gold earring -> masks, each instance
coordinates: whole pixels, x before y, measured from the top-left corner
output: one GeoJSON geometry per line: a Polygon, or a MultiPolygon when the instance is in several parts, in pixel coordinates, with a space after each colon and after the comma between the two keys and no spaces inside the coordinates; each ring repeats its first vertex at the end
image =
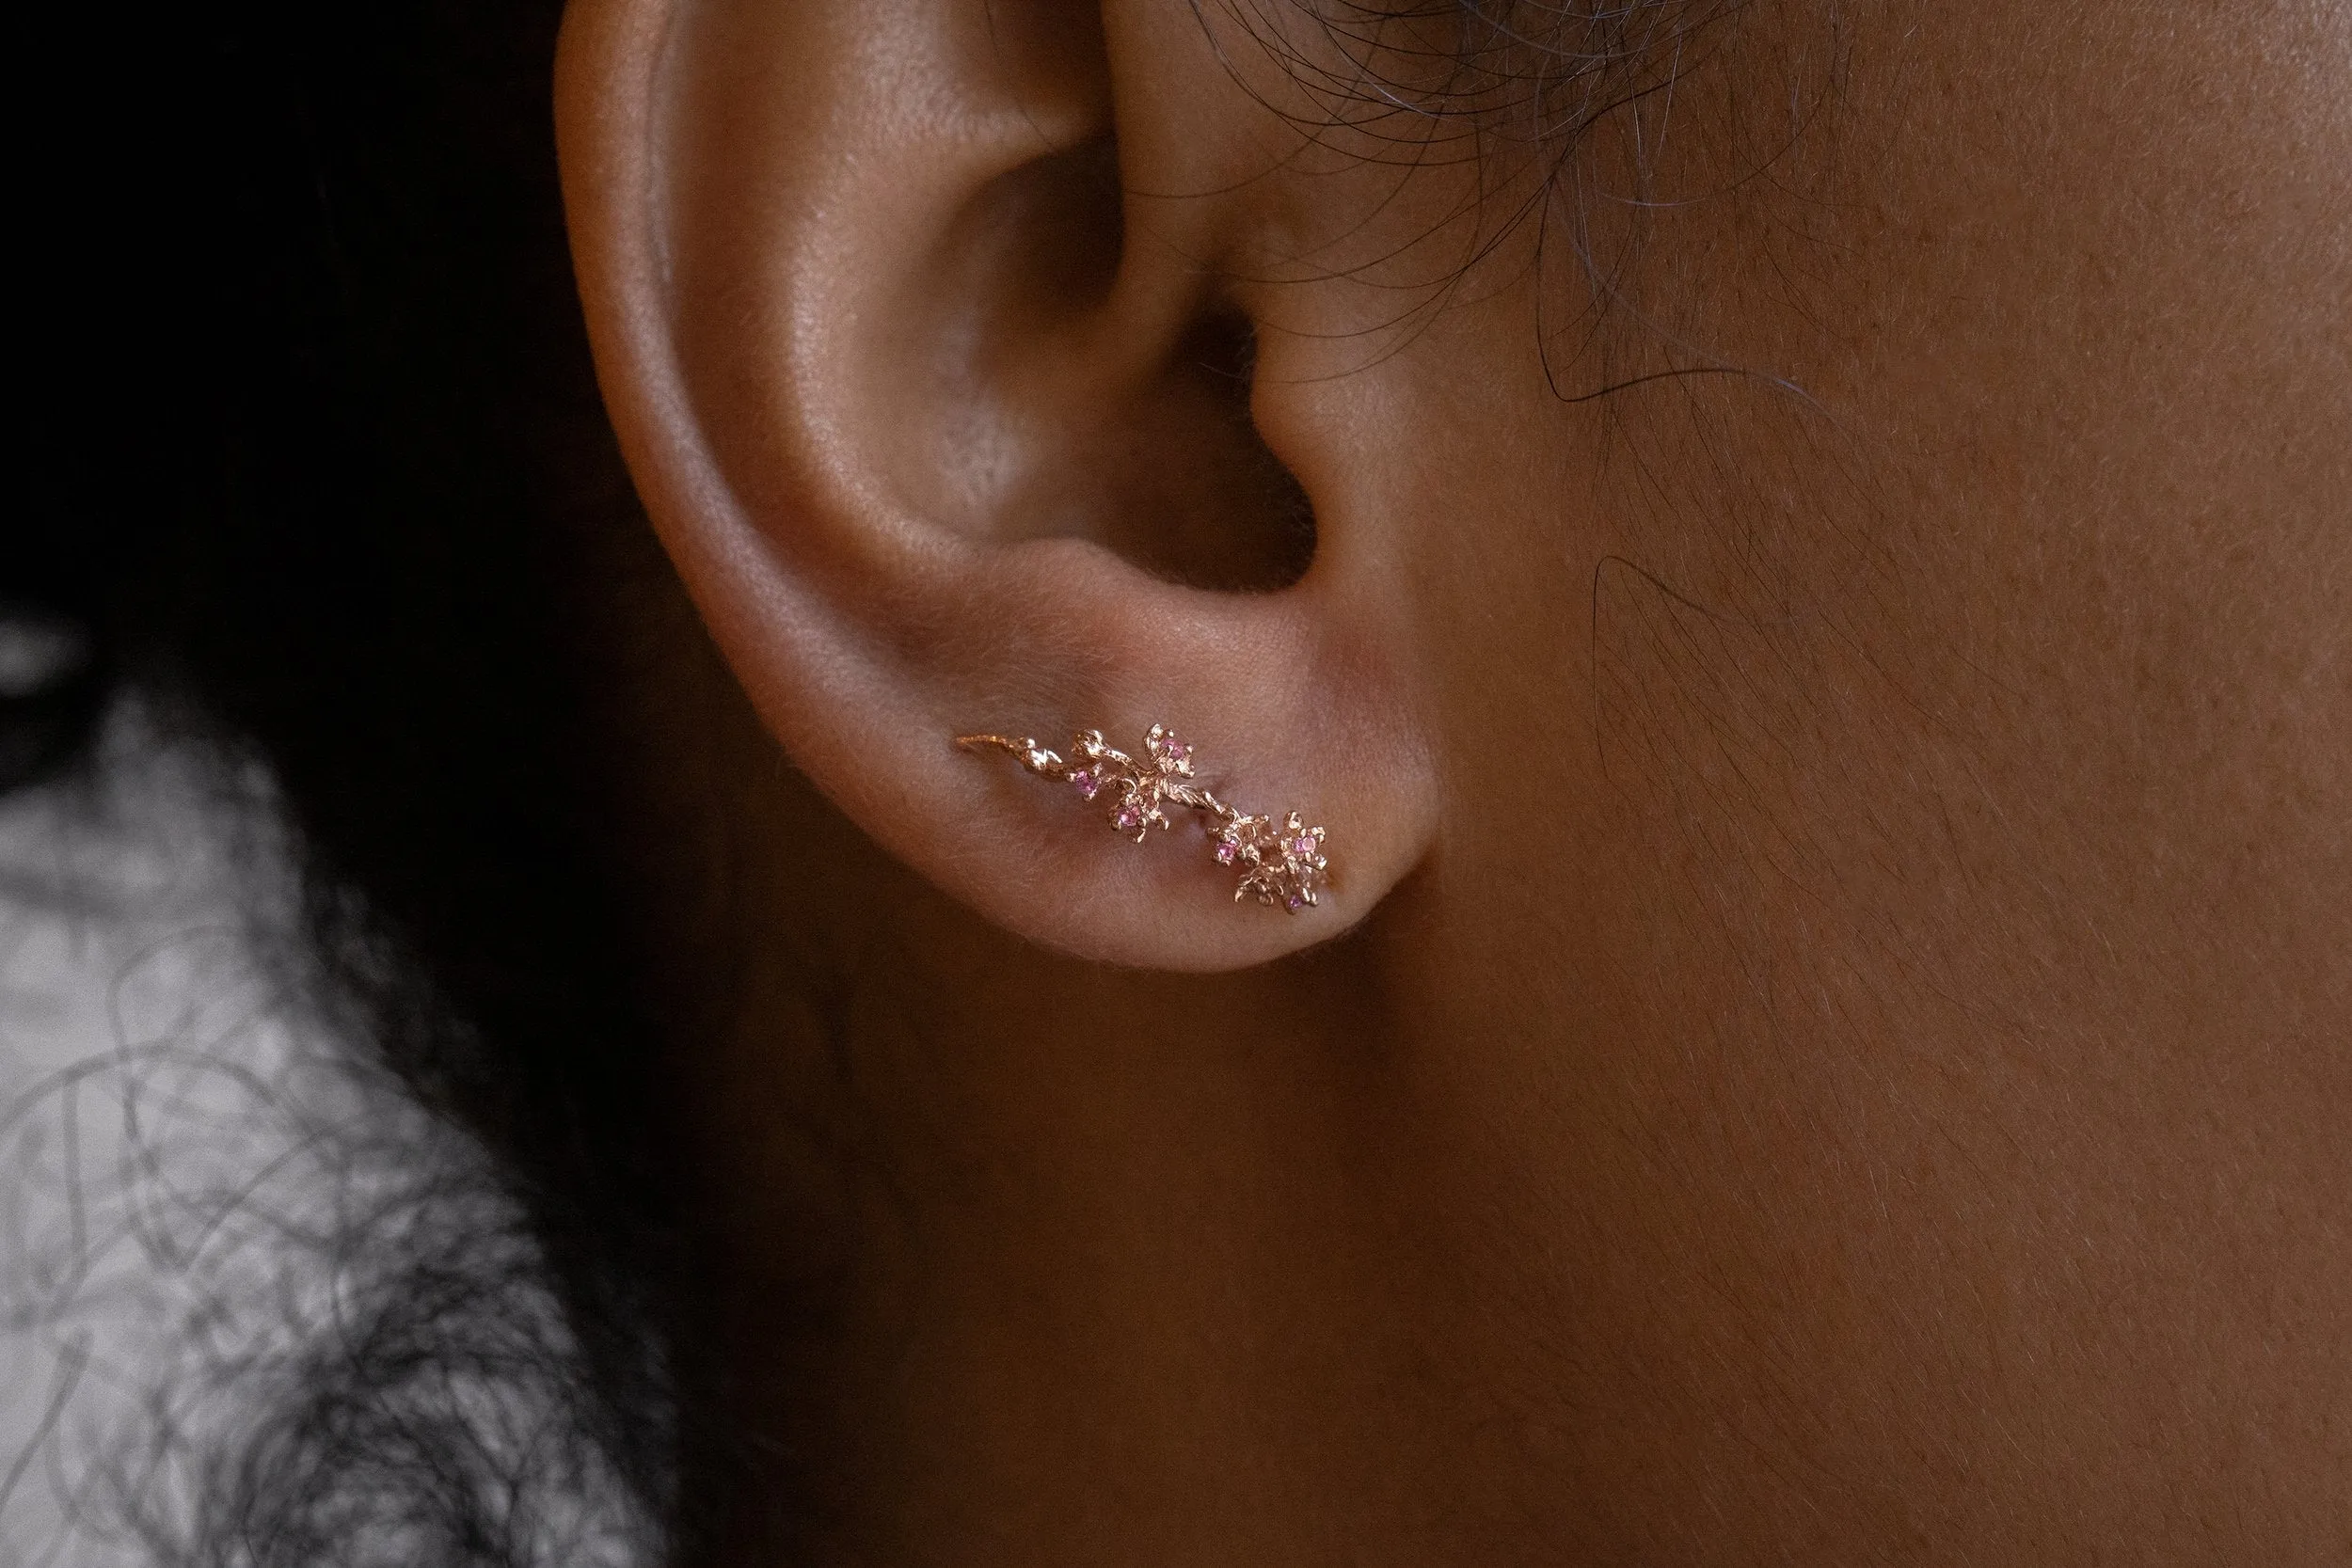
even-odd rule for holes
{"type": "Polygon", "coordinates": [[[1031,739],[984,734],[956,736],[956,745],[971,752],[993,747],[1009,752],[1034,775],[1068,784],[1089,801],[1107,799],[1107,819],[1114,830],[1142,844],[1152,828],[1170,829],[1169,805],[1209,815],[1217,820],[1210,838],[1214,861],[1239,873],[1234,901],[1248,897],[1295,913],[1318,903],[1318,890],[1328,882],[1328,862],[1323,851],[1325,828],[1306,826],[1295,811],[1281,820],[1241,812],[1194,783],[1193,749],[1162,725],[1153,724],[1145,738],[1143,763],[1109,746],[1100,731],[1089,730],[1075,736],[1071,762],[1031,739]]]}

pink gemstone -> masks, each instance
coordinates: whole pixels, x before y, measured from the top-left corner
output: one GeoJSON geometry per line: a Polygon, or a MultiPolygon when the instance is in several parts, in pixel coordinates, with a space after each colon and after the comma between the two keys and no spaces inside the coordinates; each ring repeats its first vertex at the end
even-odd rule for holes
{"type": "Polygon", "coordinates": [[[1143,820],[1143,814],[1136,808],[1131,805],[1121,807],[1115,816],[1114,820],[1116,827],[1121,831],[1130,831],[1137,827],[1143,820]]]}
{"type": "Polygon", "coordinates": [[[1301,858],[1311,858],[1316,853],[1318,847],[1317,841],[1311,836],[1301,835],[1290,841],[1289,849],[1295,855],[1301,858]]]}
{"type": "Polygon", "coordinates": [[[1304,907],[1304,899],[1301,895],[1295,893],[1289,895],[1285,901],[1286,908],[1292,912],[1296,912],[1304,907]]]}
{"type": "Polygon", "coordinates": [[[1089,769],[1079,769],[1069,775],[1069,783],[1083,796],[1091,800],[1101,785],[1096,773],[1089,769]]]}
{"type": "Polygon", "coordinates": [[[1220,864],[1231,865],[1235,860],[1237,853],[1237,847],[1231,842],[1219,842],[1215,850],[1216,859],[1220,864]]]}

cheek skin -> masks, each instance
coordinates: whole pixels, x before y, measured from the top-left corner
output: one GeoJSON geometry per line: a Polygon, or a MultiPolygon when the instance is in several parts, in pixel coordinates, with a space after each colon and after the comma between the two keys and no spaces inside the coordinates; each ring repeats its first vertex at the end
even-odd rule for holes
{"type": "Polygon", "coordinates": [[[1734,1538],[1847,1560],[1963,1540],[1979,1560],[2052,1560],[2230,1537],[2275,1561],[2340,1547],[2352,1374],[2342,1351],[2352,1105],[2352,23],[2325,6],[2216,15],[2174,6],[2115,20],[1995,6],[1900,22],[1862,13],[1820,142],[1756,190],[1656,217],[1645,314],[1729,361],[1787,378],[1804,399],[1739,379],[1664,382],[1581,406],[1545,397],[1523,291],[1458,310],[1378,373],[1394,441],[1439,453],[1388,499],[1424,594],[1419,634],[1450,782],[1446,837],[1389,930],[1423,1039],[1482,1042],[1415,1066],[1422,1155],[1398,1252],[1458,1299],[1438,1356],[1515,1391],[1477,1438],[1547,1454],[1559,1487],[1491,1506],[1549,1511],[1559,1538],[1630,1552],[1663,1517],[1689,1520],[1689,1549],[1734,1538]],[[1492,1251],[1470,1270],[1448,1248],[1464,1212],[1499,1214],[1492,1251]],[[1534,1345],[1575,1372],[1526,1377],[1534,1345]]]}

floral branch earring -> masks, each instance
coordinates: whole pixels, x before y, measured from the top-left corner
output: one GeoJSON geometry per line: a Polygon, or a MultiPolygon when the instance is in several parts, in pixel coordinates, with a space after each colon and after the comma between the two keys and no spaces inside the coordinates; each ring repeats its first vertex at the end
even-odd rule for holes
{"type": "Polygon", "coordinates": [[[1168,806],[1202,813],[1217,820],[1210,838],[1214,861],[1239,873],[1234,901],[1248,897],[1295,913],[1318,903],[1317,891],[1327,883],[1328,863],[1323,852],[1325,828],[1306,826],[1295,811],[1278,824],[1273,817],[1244,813],[1194,784],[1193,749],[1158,723],[1145,736],[1143,762],[1109,746],[1099,730],[1083,731],[1072,743],[1075,760],[1068,761],[1032,739],[984,734],[957,736],[956,744],[966,751],[1003,750],[1040,777],[1066,783],[1088,800],[1106,799],[1112,829],[1143,844],[1152,828],[1170,829],[1168,806]]]}

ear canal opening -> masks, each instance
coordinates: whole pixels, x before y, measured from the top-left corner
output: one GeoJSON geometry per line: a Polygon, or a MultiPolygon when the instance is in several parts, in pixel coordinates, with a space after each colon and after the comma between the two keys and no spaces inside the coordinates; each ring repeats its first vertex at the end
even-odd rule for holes
{"type": "Polygon", "coordinates": [[[1222,309],[1204,314],[1181,343],[1172,369],[1194,391],[1211,420],[1218,467],[1203,499],[1214,513],[1184,533],[1185,559],[1167,561],[1160,574],[1191,586],[1228,592],[1274,592],[1299,580],[1313,561],[1317,537],[1313,509],[1305,489],[1262,438],[1250,412],[1258,344],[1254,325],[1239,310],[1222,309]]]}
{"type": "MultiPolygon", "coordinates": [[[[929,508],[945,518],[977,502],[971,527],[1003,536],[1087,537],[1153,578],[1208,591],[1258,594],[1286,588],[1306,573],[1315,551],[1316,528],[1307,493],[1260,436],[1250,412],[1257,335],[1246,313],[1210,298],[1168,345],[1139,356],[1139,374],[1115,396],[1060,391],[1057,382],[1088,340],[1065,332],[1115,297],[1127,233],[1116,139],[1108,134],[1038,157],[999,178],[971,208],[943,254],[954,258],[940,297],[983,301],[970,325],[935,333],[947,351],[931,384],[990,411],[988,428],[1015,433],[1002,444],[1020,474],[1006,490],[992,491],[979,466],[953,470],[968,500],[929,508]]],[[[916,473],[941,463],[936,449],[910,455],[916,473]]]]}
{"type": "Polygon", "coordinates": [[[1152,383],[1140,390],[1125,416],[1100,431],[1088,463],[1101,488],[1089,536],[1137,568],[1165,580],[1216,593],[1270,593],[1289,586],[1305,574],[1316,550],[1316,525],[1308,495],[1258,433],[1250,410],[1256,337],[1250,321],[1238,311],[1213,309],[1194,321],[1168,352],[1152,383]]]}

